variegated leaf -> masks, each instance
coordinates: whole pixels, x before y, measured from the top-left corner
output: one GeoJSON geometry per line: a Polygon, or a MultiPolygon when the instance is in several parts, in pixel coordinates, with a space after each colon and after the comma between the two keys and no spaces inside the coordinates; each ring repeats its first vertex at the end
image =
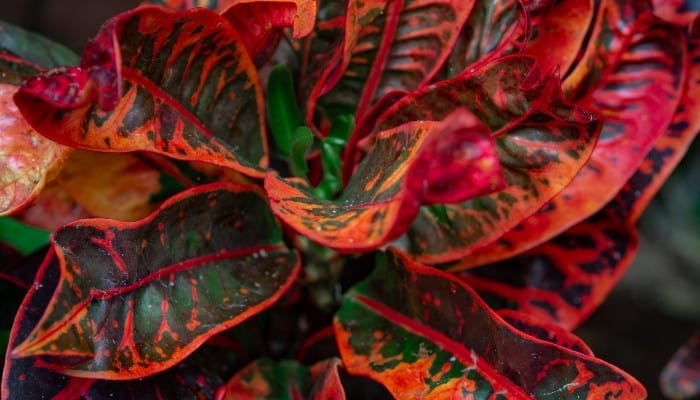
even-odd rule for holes
{"type": "Polygon", "coordinates": [[[224,18],[212,11],[201,9],[176,12],[157,7],[142,7],[122,14],[107,22],[88,46],[79,67],[57,69],[29,80],[15,97],[19,109],[35,129],[44,136],[73,147],[112,152],[149,151],[188,161],[201,161],[233,169],[252,176],[261,176],[267,164],[267,148],[265,136],[262,91],[256,70],[237,33],[224,18]]]}
{"type": "Polygon", "coordinates": [[[417,214],[421,205],[460,201],[494,191],[502,186],[503,180],[496,153],[487,128],[468,111],[459,109],[440,122],[422,121],[408,123],[380,133],[374,147],[357,170],[342,194],[336,201],[314,197],[307,184],[300,180],[284,179],[273,173],[266,178],[265,187],[270,199],[273,212],[296,231],[313,240],[332,248],[346,251],[375,249],[402,234],[417,214]]]}
{"type": "Polygon", "coordinates": [[[433,268],[423,266],[396,252],[389,252],[385,266],[381,264],[372,276],[349,292],[335,319],[336,334],[344,365],[350,373],[366,375],[384,384],[394,395],[401,398],[514,399],[643,399],[646,391],[636,380],[620,370],[596,358],[538,339],[514,328],[489,309],[472,289],[447,274],[433,268]]]}
{"type": "Polygon", "coordinates": [[[50,356],[47,367],[77,377],[124,379],[148,376],[175,365],[201,345],[206,339],[264,310],[279,298],[294,280],[299,270],[298,256],[281,243],[281,232],[260,190],[253,186],[237,186],[223,183],[197,187],[181,193],[165,202],[158,211],[147,218],[133,223],[122,223],[101,219],[78,221],[57,231],[52,238],[60,263],[60,282],[40,321],[26,339],[12,350],[13,357],[50,356]]]}
{"type": "MultiPolygon", "coordinates": [[[[683,93],[686,71],[685,39],[680,30],[663,24],[650,24],[644,18],[630,22],[626,31],[604,49],[597,48],[596,57],[608,60],[591,72],[598,80],[587,79],[586,93],[576,101],[598,114],[604,122],[601,137],[586,165],[570,184],[537,213],[522,221],[518,227],[507,233],[498,241],[476,252],[463,264],[464,268],[505,259],[542,243],[599,210],[610,201],[637,169],[643,166],[643,159],[669,126],[683,93]]],[[[608,2],[601,13],[609,19],[617,17],[618,3],[608,2]]],[[[597,40],[607,43],[605,35],[597,40]]],[[[595,46],[603,46],[596,41],[595,46]]]]}
{"type": "MultiPolygon", "coordinates": [[[[376,132],[413,120],[439,120],[456,107],[466,107],[488,126],[494,138],[506,180],[506,188],[493,194],[446,207],[447,221],[443,221],[427,210],[423,209],[408,232],[407,249],[425,262],[445,262],[458,259],[480,247],[492,242],[516,225],[519,221],[535,212],[567,185],[585,163],[592,151],[601,125],[589,113],[564,101],[557,74],[542,74],[531,57],[509,56],[449,80],[442,81],[414,92],[394,104],[379,120],[378,126],[369,130],[376,132]]],[[[371,147],[373,136],[366,145],[371,147]]]]}

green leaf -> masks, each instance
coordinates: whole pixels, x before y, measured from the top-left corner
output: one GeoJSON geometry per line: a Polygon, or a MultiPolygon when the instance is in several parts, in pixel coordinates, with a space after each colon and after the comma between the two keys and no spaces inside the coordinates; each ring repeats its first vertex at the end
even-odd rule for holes
{"type": "Polygon", "coordinates": [[[290,151],[292,173],[294,176],[306,179],[307,178],[308,168],[306,157],[309,150],[313,144],[314,140],[314,135],[308,127],[304,126],[300,126],[295,129],[291,140],[290,151]]]}
{"type": "Polygon", "coordinates": [[[272,134],[276,144],[281,154],[287,156],[291,155],[291,150],[292,142],[295,137],[295,130],[303,123],[297,105],[291,73],[285,65],[278,65],[271,70],[268,82],[267,99],[268,113],[272,134]]]}
{"type": "Polygon", "coordinates": [[[28,255],[49,244],[49,232],[47,231],[31,227],[9,217],[0,217],[0,242],[4,242],[9,244],[24,255],[28,255]]]}
{"type": "Polygon", "coordinates": [[[0,53],[9,53],[42,67],[49,68],[77,64],[79,60],[79,56],[71,50],[64,46],[35,33],[30,32],[6,22],[0,21],[0,53]]]}

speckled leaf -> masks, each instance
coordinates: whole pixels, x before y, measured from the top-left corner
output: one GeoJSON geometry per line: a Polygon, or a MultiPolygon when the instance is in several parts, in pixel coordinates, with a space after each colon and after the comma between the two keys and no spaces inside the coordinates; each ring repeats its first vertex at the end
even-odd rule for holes
{"type": "Polygon", "coordinates": [[[660,381],[661,389],[665,396],[669,398],[692,398],[700,393],[700,332],[693,335],[673,356],[665,367],[660,376],[660,381]]]}
{"type": "Polygon", "coordinates": [[[277,362],[267,359],[261,359],[249,365],[239,372],[223,387],[217,393],[216,400],[295,400],[299,399],[318,400],[345,400],[345,395],[338,375],[339,359],[320,362],[311,367],[305,366],[293,361],[285,361],[277,362]]]}
{"type": "Polygon", "coordinates": [[[411,91],[434,76],[448,55],[472,7],[473,2],[464,0],[418,0],[396,1],[371,0],[367,1],[349,0],[345,17],[343,41],[338,43],[335,60],[330,58],[325,77],[313,83],[314,87],[308,99],[306,113],[311,124],[316,107],[320,106],[324,113],[332,115],[337,110],[355,111],[356,120],[361,120],[374,103],[385,94],[393,90],[411,91]]]}
{"type": "Polygon", "coordinates": [[[522,3],[517,0],[476,0],[467,21],[463,27],[446,63],[444,75],[450,77],[458,75],[470,67],[474,67],[477,62],[483,63],[517,51],[523,46],[519,41],[529,30],[528,20],[522,3]]]}
{"type": "Polygon", "coordinates": [[[314,197],[306,184],[299,180],[286,180],[272,173],[265,179],[265,188],[270,199],[273,212],[296,231],[311,239],[334,249],[347,250],[375,249],[402,234],[417,214],[421,205],[460,201],[494,191],[503,186],[503,179],[494,146],[487,128],[467,110],[459,109],[440,122],[425,121],[411,122],[380,133],[374,147],[362,163],[339,198],[332,201],[314,197]]]}
{"type": "Polygon", "coordinates": [[[176,364],[202,344],[208,338],[260,312],[275,302],[294,280],[299,270],[297,254],[284,247],[279,226],[270,212],[263,194],[254,186],[238,186],[224,183],[197,187],[181,193],[166,201],[157,212],[133,224],[101,219],[78,221],[58,230],[52,238],[60,263],[60,283],[41,320],[26,340],[13,349],[13,357],[52,356],[56,359],[49,366],[72,376],[96,378],[131,379],[154,374],[176,364]]]}
{"type": "Polygon", "coordinates": [[[13,102],[12,98],[18,88],[13,85],[0,83],[0,215],[14,214],[21,211],[34,202],[49,180],[60,170],[69,149],[44,138],[34,131],[22,116],[13,102]]]}
{"type": "Polygon", "coordinates": [[[507,233],[498,241],[472,255],[464,267],[502,260],[550,239],[567,228],[593,214],[609,202],[638,168],[643,165],[644,158],[656,141],[668,128],[683,92],[686,70],[685,40],[681,31],[667,25],[650,25],[642,19],[631,23],[625,35],[617,38],[612,47],[601,50],[598,56],[607,60],[592,73],[600,78],[596,81],[588,80],[589,85],[588,91],[576,101],[598,114],[604,122],[601,137],[586,165],[570,184],[540,211],[521,222],[520,226],[507,233]]]}
{"type": "Polygon", "coordinates": [[[459,276],[482,295],[493,308],[514,308],[535,316],[542,320],[572,329],[590,315],[607,296],[636,254],[638,240],[635,228],[607,208],[549,241],[511,259],[462,272],[459,276]]]}
{"type": "MultiPolygon", "coordinates": [[[[218,355],[218,363],[222,362],[220,349],[204,346],[189,358],[166,372],[147,378],[131,381],[127,385],[123,382],[65,376],[46,368],[47,364],[44,358],[5,359],[1,398],[5,400],[20,398],[24,400],[57,399],[124,399],[128,400],[151,399],[172,400],[213,399],[216,390],[226,381],[215,373],[217,369],[204,362],[207,358],[202,354],[218,355]]],[[[23,302],[11,335],[10,344],[12,348],[22,342],[30,333],[41,317],[59,280],[59,269],[54,255],[49,255],[36,277],[42,285],[34,285],[23,302]]],[[[209,360],[217,359],[210,356],[209,360]]]]}
{"type": "MultiPolygon", "coordinates": [[[[462,278],[479,291],[496,308],[506,307],[519,309],[548,321],[573,329],[595,310],[617,283],[634,257],[638,240],[636,231],[633,225],[658,189],[681,159],[700,129],[700,102],[697,97],[700,83],[700,46],[693,42],[690,48],[692,64],[689,69],[683,99],[673,120],[665,134],[658,139],[639,169],[623,187],[612,202],[594,216],[578,224],[551,240],[507,261],[488,265],[462,273],[462,278]]],[[[460,270],[472,264],[472,254],[451,269],[460,270]]]]}
{"type": "Polygon", "coordinates": [[[477,248],[494,241],[524,218],[535,212],[570,182],[586,161],[593,150],[600,125],[591,115],[563,99],[557,74],[542,74],[531,57],[510,56],[449,80],[442,81],[414,92],[394,104],[379,120],[379,125],[372,130],[376,132],[413,120],[439,120],[456,107],[467,107],[492,130],[506,181],[506,188],[493,194],[446,207],[447,223],[423,209],[408,233],[408,250],[425,262],[444,262],[458,259],[477,248]]]}
{"type": "Polygon", "coordinates": [[[207,162],[239,171],[252,176],[262,176],[262,170],[267,164],[267,151],[261,86],[254,66],[234,28],[222,17],[212,11],[201,9],[176,12],[157,7],[142,7],[122,14],[107,22],[87,47],[80,66],[53,70],[27,81],[14,98],[21,112],[39,133],[63,144],[84,149],[119,152],[144,150],[159,153],[182,160],[207,162]]]}
{"type": "Polygon", "coordinates": [[[365,281],[349,292],[335,319],[336,333],[344,364],[348,372],[368,376],[383,383],[398,398],[516,399],[643,399],[646,391],[636,380],[617,368],[590,356],[535,338],[512,327],[486,306],[471,288],[439,270],[421,265],[398,253],[392,252],[387,255],[387,265],[382,265],[365,281]]]}

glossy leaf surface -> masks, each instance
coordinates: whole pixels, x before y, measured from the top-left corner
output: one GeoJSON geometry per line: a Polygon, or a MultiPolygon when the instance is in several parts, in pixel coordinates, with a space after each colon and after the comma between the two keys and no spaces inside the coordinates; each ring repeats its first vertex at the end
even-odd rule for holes
{"type": "Polygon", "coordinates": [[[569,183],[586,161],[593,150],[600,125],[591,115],[563,99],[557,75],[543,75],[537,68],[533,59],[528,57],[510,56],[449,80],[442,81],[414,92],[397,102],[379,119],[380,123],[373,131],[381,131],[408,121],[440,119],[456,107],[465,106],[489,127],[494,137],[507,185],[504,190],[455,205],[447,206],[448,223],[444,223],[425,210],[421,212],[408,233],[408,250],[425,262],[443,262],[458,259],[477,248],[494,241],[524,218],[532,214],[569,183]]]}
{"type": "Polygon", "coordinates": [[[203,9],[175,12],[156,7],[143,7],[122,14],[107,22],[87,48],[80,66],[54,70],[28,81],[14,98],[19,108],[32,126],[43,135],[66,145],[86,149],[117,152],[148,151],[187,161],[201,161],[229,168],[254,176],[262,176],[262,170],[267,164],[267,148],[265,136],[262,92],[256,70],[235,30],[219,14],[203,9]]]}
{"type": "Polygon", "coordinates": [[[598,67],[591,74],[600,75],[597,82],[589,81],[588,92],[576,102],[599,114],[604,122],[601,137],[586,165],[569,185],[540,211],[521,222],[519,226],[506,234],[498,241],[472,255],[464,267],[483,264],[508,258],[547,240],[602,208],[617,192],[642,164],[644,157],[653,147],[655,142],[667,129],[683,93],[686,70],[685,40],[681,32],[667,25],[650,25],[642,20],[634,23],[625,34],[613,41],[613,48],[599,49],[596,57],[614,61],[598,67]]]}
{"type": "Polygon", "coordinates": [[[336,44],[335,57],[329,59],[324,77],[316,81],[307,103],[307,117],[312,118],[317,104],[331,115],[336,111],[354,111],[356,120],[361,120],[373,104],[384,95],[393,90],[411,91],[433,77],[447,57],[472,7],[473,1],[435,0],[414,0],[389,2],[376,0],[366,1],[348,0],[345,19],[343,41],[336,44]]]}
{"type": "MultiPolygon", "coordinates": [[[[149,378],[131,381],[127,384],[117,381],[71,377],[48,370],[44,359],[35,357],[16,359],[8,358],[5,362],[1,398],[5,400],[20,398],[28,400],[34,400],[50,398],[55,399],[110,398],[134,400],[144,399],[187,400],[194,398],[213,399],[216,391],[225,381],[215,373],[216,369],[204,361],[216,359],[210,356],[208,360],[206,354],[219,356],[218,362],[222,362],[220,349],[212,349],[205,346],[188,359],[167,371],[149,378]]],[[[20,309],[20,313],[12,332],[11,346],[14,347],[26,338],[41,317],[59,280],[59,271],[55,257],[51,255],[46,259],[37,276],[41,284],[32,286],[20,309]]]]}
{"type": "Polygon", "coordinates": [[[620,370],[597,359],[533,337],[515,329],[489,309],[472,289],[443,272],[413,262],[396,252],[387,254],[387,265],[381,266],[365,281],[348,293],[335,321],[336,333],[345,368],[351,373],[366,375],[383,383],[395,396],[407,398],[461,398],[556,399],[644,398],[645,392],[640,384],[620,370]]]}
{"type": "Polygon", "coordinates": [[[345,395],[338,374],[339,360],[331,360],[320,362],[311,367],[307,367],[292,361],[275,362],[268,359],[261,359],[249,365],[236,374],[227,384],[218,391],[216,400],[294,400],[298,399],[319,400],[345,400],[345,395]]]}
{"type": "Polygon", "coordinates": [[[60,282],[43,317],[25,341],[12,350],[14,357],[53,356],[56,360],[48,365],[72,376],[119,379],[136,378],[154,374],[178,363],[211,336],[238,323],[270,306],[290,286],[299,270],[297,255],[285,248],[281,241],[281,232],[260,191],[254,187],[215,184],[193,188],[170,199],[155,213],[145,219],[132,223],[119,223],[109,220],[83,220],[67,226],[54,233],[53,241],[60,263],[60,282]]]}
{"type": "Polygon", "coordinates": [[[13,102],[12,98],[18,87],[0,82],[0,215],[6,215],[16,213],[30,205],[37,197],[48,181],[55,175],[62,165],[68,149],[42,137],[26,122],[13,102]]]}
{"type": "Polygon", "coordinates": [[[660,378],[661,389],[666,397],[673,398],[691,398],[700,394],[700,333],[696,333],[675,353],[662,372],[660,378]]]}
{"type": "Polygon", "coordinates": [[[349,250],[374,249],[402,234],[418,212],[420,205],[459,201],[494,191],[503,185],[503,180],[495,149],[487,128],[468,111],[461,109],[448,116],[441,122],[419,121],[406,124],[379,134],[374,147],[360,166],[340,197],[333,201],[316,198],[302,182],[282,179],[276,175],[269,175],[265,182],[265,188],[270,198],[273,212],[295,230],[316,241],[334,249],[349,250]]]}

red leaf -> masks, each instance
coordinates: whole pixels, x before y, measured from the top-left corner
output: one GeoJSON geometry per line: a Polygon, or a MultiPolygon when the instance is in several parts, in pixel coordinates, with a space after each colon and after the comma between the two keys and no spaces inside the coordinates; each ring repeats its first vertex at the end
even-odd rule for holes
{"type": "Polygon", "coordinates": [[[594,0],[566,0],[558,2],[550,2],[549,7],[536,17],[536,21],[532,21],[532,33],[523,50],[523,54],[531,56],[537,59],[543,68],[550,68],[556,66],[564,73],[571,67],[579,52],[594,16],[594,0]]]}
{"type": "Polygon", "coordinates": [[[669,398],[691,398],[700,394],[700,332],[696,333],[675,353],[662,372],[660,378],[661,389],[665,396],[669,398]]]}
{"type": "MultiPolygon", "coordinates": [[[[343,25],[343,39],[332,44],[332,49],[324,48],[323,54],[332,53],[330,57],[324,56],[326,63],[309,66],[322,70],[310,71],[303,92],[308,93],[306,110],[308,124],[312,125],[317,104],[326,114],[341,109],[354,110],[356,120],[361,120],[375,102],[392,90],[410,91],[431,79],[447,57],[472,7],[473,1],[439,0],[426,0],[394,1],[372,0],[368,1],[348,0],[343,25]]],[[[334,20],[338,26],[342,23],[338,20],[334,20]]]]}
{"type": "Polygon", "coordinates": [[[593,149],[600,125],[585,111],[568,103],[563,99],[557,74],[542,76],[530,57],[510,56],[456,77],[413,92],[396,103],[379,120],[379,125],[370,131],[387,129],[408,121],[423,120],[439,120],[456,107],[467,107],[493,132],[507,184],[506,188],[496,193],[446,207],[449,223],[445,224],[427,212],[421,212],[408,233],[409,251],[425,262],[437,263],[455,260],[495,240],[523,219],[536,211],[568,184],[583,165],[593,149]]]}
{"type": "Polygon", "coordinates": [[[690,0],[652,0],[655,15],[664,20],[672,23],[678,25],[689,27],[700,14],[700,6],[696,1],[690,0]]]}
{"type": "Polygon", "coordinates": [[[237,30],[251,57],[255,59],[263,53],[269,52],[269,48],[274,41],[275,37],[281,35],[283,28],[293,27],[293,38],[301,38],[310,34],[313,30],[318,6],[316,0],[229,0],[226,7],[221,11],[223,16],[228,19],[237,30]]]}
{"type": "Polygon", "coordinates": [[[274,362],[268,359],[261,359],[249,365],[240,371],[223,387],[217,393],[216,400],[275,400],[282,399],[299,400],[303,399],[316,400],[345,400],[345,394],[338,375],[339,360],[335,359],[317,363],[310,368],[291,361],[274,362]]]}
{"type": "Polygon", "coordinates": [[[515,329],[487,307],[471,288],[444,272],[418,264],[397,252],[390,252],[387,265],[381,265],[372,276],[349,292],[335,319],[336,334],[345,367],[350,373],[365,375],[381,382],[396,396],[403,398],[466,398],[551,399],[600,399],[605,398],[642,399],[646,394],[642,386],[626,373],[598,359],[536,338],[515,329]]]}
{"type": "Polygon", "coordinates": [[[300,268],[297,254],[285,248],[281,241],[281,232],[268,207],[264,197],[257,187],[216,184],[196,187],[181,193],[165,202],[158,212],[141,221],[126,223],[98,219],[78,221],[57,231],[52,238],[60,263],[60,279],[58,287],[42,318],[27,339],[12,350],[13,357],[52,356],[55,361],[48,363],[48,367],[73,376],[115,379],[133,379],[153,374],[175,365],[210,337],[264,310],[277,300],[293,282],[300,268]]]}
{"type": "Polygon", "coordinates": [[[145,150],[188,161],[202,161],[236,170],[260,178],[267,163],[262,92],[256,70],[235,30],[219,14],[203,9],[175,12],[156,7],[143,7],[119,15],[105,24],[98,35],[88,46],[80,66],[58,69],[29,80],[14,98],[20,110],[34,128],[43,135],[68,146],[103,151],[123,152],[145,150]]]}
{"type": "MultiPolygon", "coordinates": [[[[571,183],[539,212],[522,221],[518,227],[507,233],[498,241],[477,251],[463,264],[463,268],[502,260],[520,253],[549,239],[599,210],[610,201],[643,163],[645,157],[668,128],[681,98],[686,72],[685,39],[680,31],[666,25],[650,25],[643,17],[631,21],[613,42],[612,48],[596,49],[588,57],[606,57],[610,62],[589,73],[598,81],[586,80],[591,89],[577,102],[599,114],[604,123],[600,139],[586,165],[571,183]]],[[[617,6],[609,2],[600,12],[609,19],[616,18],[617,6]]],[[[601,46],[610,42],[606,31],[594,45],[601,46]]],[[[578,79],[576,70],[568,82],[578,79]]],[[[615,28],[607,25],[600,30],[615,28]]]]}
{"type": "Polygon", "coordinates": [[[334,249],[347,250],[374,249],[402,234],[418,212],[421,204],[426,204],[459,201],[493,191],[502,186],[502,176],[493,144],[487,129],[468,111],[460,108],[440,122],[419,121],[406,124],[379,134],[375,145],[358,169],[339,199],[330,201],[314,197],[306,184],[299,180],[286,180],[272,173],[265,179],[265,188],[270,198],[272,210],[275,214],[298,232],[311,239],[334,249]]]}
{"type": "Polygon", "coordinates": [[[12,96],[16,93],[17,87],[7,84],[0,83],[0,215],[5,215],[18,213],[33,203],[48,182],[61,167],[67,154],[67,148],[46,139],[36,133],[21,115],[12,101],[12,96]]]}

